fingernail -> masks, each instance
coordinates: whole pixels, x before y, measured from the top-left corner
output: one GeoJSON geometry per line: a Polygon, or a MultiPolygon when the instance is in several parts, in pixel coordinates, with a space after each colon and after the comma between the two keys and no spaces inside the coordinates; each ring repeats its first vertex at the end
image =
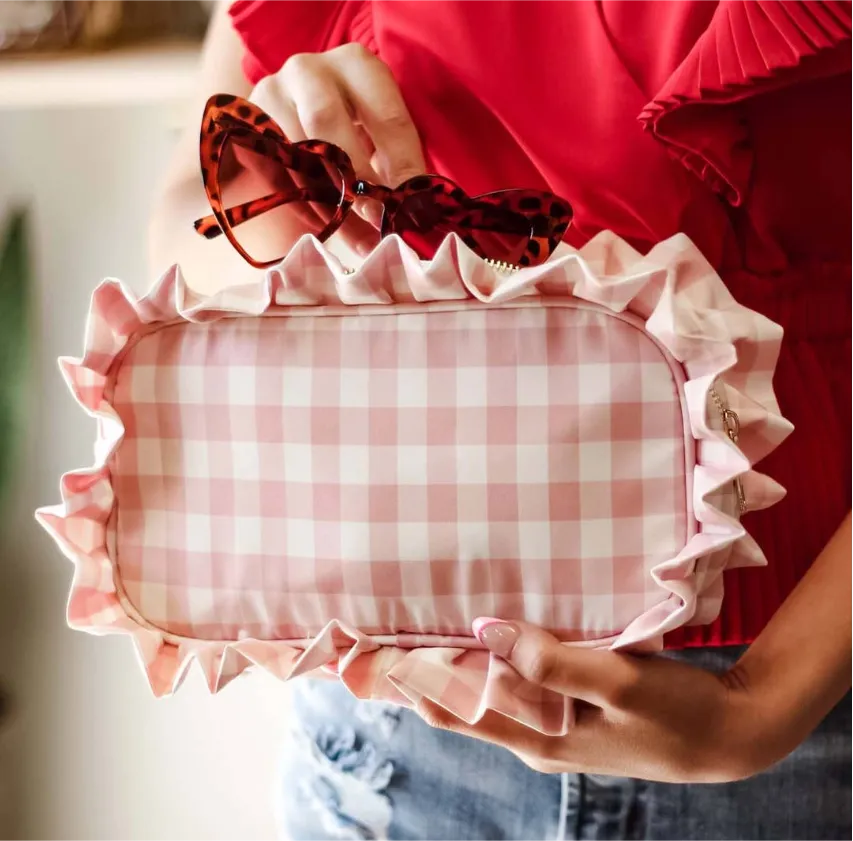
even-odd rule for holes
{"type": "Polygon", "coordinates": [[[381,226],[383,213],[381,207],[379,207],[374,204],[369,204],[364,207],[364,218],[374,227],[379,230],[381,226]]]}
{"type": "Polygon", "coordinates": [[[509,658],[518,639],[520,634],[518,627],[511,623],[491,617],[482,617],[475,620],[472,625],[475,635],[484,646],[494,653],[503,658],[509,658]]]}
{"type": "Polygon", "coordinates": [[[378,202],[365,199],[361,199],[356,202],[355,208],[357,213],[366,221],[375,228],[379,230],[381,226],[383,211],[382,207],[378,202]]]}

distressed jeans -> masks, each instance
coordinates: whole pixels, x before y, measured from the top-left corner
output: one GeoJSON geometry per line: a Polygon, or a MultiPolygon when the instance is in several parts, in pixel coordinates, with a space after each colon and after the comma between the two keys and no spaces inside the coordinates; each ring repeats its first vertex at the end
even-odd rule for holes
{"type": "MultiPolygon", "coordinates": [[[[720,785],[670,785],[630,779],[571,774],[543,775],[529,769],[506,750],[450,733],[431,729],[414,714],[384,703],[355,701],[343,687],[318,680],[295,683],[295,725],[285,755],[279,789],[280,824],[285,838],[300,839],[628,839],[839,839],[851,837],[851,704],[849,695],[792,755],[762,774],[745,781],[720,785]]],[[[738,658],[740,647],[682,651],[671,655],[711,670],[724,670],[738,658]]]]}

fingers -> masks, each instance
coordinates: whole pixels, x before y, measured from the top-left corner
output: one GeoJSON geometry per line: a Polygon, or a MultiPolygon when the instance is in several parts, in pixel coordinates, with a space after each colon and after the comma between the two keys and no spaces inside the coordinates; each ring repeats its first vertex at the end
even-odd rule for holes
{"type": "Polygon", "coordinates": [[[315,138],[333,143],[348,152],[358,177],[393,186],[426,170],[419,137],[398,87],[388,67],[360,44],[348,44],[323,54],[298,54],[288,60],[273,82],[261,82],[251,98],[263,107],[269,106],[271,113],[292,140],[315,138]],[[370,163],[374,156],[378,170],[370,163]]]}
{"type": "Polygon", "coordinates": [[[416,711],[425,722],[433,728],[451,731],[506,748],[517,754],[534,756],[543,760],[548,758],[556,751],[558,739],[550,737],[538,732],[494,711],[487,711],[477,724],[469,724],[434,702],[424,699],[418,705],[416,711]]]}
{"type": "Polygon", "coordinates": [[[348,245],[355,251],[358,256],[363,257],[370,253],[372,249],[377,243],[379,238],[378,223],[373,224],[373,219],[368,220],[354,213],[349,213],[338,232],[348,245]]]}
{"type": "Polygon", "coordinates": [[[346,86],[346,92],[357,116],[370,138],[376,153],[379,172],[385,184],[394,187],[411,177],[425,173],[425,164],[420,139],[400,91],[388,67],[360,45],[351,44],[330,53],[346,86]]]}
{"type": "Polygon", "coordinates": [[[600,707],[623,706],[640,679],[640,670],[631,656],[604,650],[575,647],[561,644],[551,635],[533,626],[522,623],[509,623],[489,618],[481,618],[474,623],[474,631],[480,641],[494,653],[508,661],[523,678],[541,686],[600,707]]]}
{"type": "Polygon", "coordinates": [[[269,76],[261,80],[252,91],[249,98],[276,121],[288,139],[295,143],[307,139],[294,104],[283,88],[277,76],[269,76]]]}
{"type": "MultiPolygon", "coordinates": [[[[358,44],[349,44],[321,54],[299,54],[290,58],[279,73],[259,83],[250,98],[274,118],[291,141],[296,142],[309,138],[323,140],[334,144],[347,152],[357,176],[375,183],[394,186],[424,171],[425,165],[419,137],[391,72],[377,57],[358,44]]],[[[357,203],[340,232],[341,238],[362,256],[376,243],[376,232],[381,220],[381,207],[374,201],[357,203]]]]}
{"type": "Polygon", "coordinates": [[[303,134],[309,138],[322,140],[335,144],[347,152],[358,176],[375,182],[379,177],[370,164],[372,150],[368,148],[364,134],[355,123],[355,113],[348,96],[347,86],[334,64],[322,55],[296,55],[288,61],[282,71],[282,81],[285,92],[294,105],[303,134]]]}

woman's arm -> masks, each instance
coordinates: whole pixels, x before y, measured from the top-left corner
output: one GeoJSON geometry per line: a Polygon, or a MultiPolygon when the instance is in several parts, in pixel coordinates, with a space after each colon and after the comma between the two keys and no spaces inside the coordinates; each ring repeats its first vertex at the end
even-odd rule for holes
{"type": "Polygon", "coordinates": [[[810,733],[851,686],[851,518],[849,514],[802,580],[780,608],[758,638],[729,673],[729,678],[740,686],[768,716],[767,745],[755,747],[775,759],[785,756],[810,733]]]}
{"type": "Polygon", "coordinates": [[[251,89],[241,69],[243,47],[228,17],[228,3],[223,2],[216,5],[202,52],[201,66],[195,91],[188,106],[187,120],[163,180],[151,218],[149,236],[151,269],[156,276],[175,263],[180,264],[185,277],[192,286],[202,292],[211,293],[224,286],[252,279],[252,269],[239,256],[224,237],[216,241],[206,241],[195,233],[192,221],[210,212],[200,173],[198,136],[204,104],[212,93],[225,92],[246,96],[251,89]]]}
{"type": "Polygon", "coordinates": [[[574,726],[565,737],[548,737],[495,713],[487,713],[477,725],[468,725],[429,701],[422,702],[418,712],[431,724],[504,746],[537,770],[548,772],[579,772],[627,776],[671,782],[723,782],[750,776],[780,760],[802,742],[851,686],[851,519],[849,514],[815,563],[752,646],[731,670],[719,676],[667,658],[647,657],[563,646],[543,631],[530,626],[491,619],[478,619],[473,629],[489,650],[506,660],[526,679],[580,701],[574,726]]]}
{"type": "MultiPolygon", "coordinates": [[[[250,97],[278,123],[292,142],[315,137],[332,143],[347,151],[358,176],[374,182],[395,185],[426,170],[420,140],[400,91],[388,67],[361,45],[343,44],[323,53],[292,55],[278,73],[261,81],[250,97]]],[[[156,274],[178,262],[190,286],[208,295],[226,286],[258,280],[258,273],[243,261],[224,236],[208,240],[195,233],[193,221],[210,214],[200,175],[198,136],[203,107],[210,94],[222,92],[248,96],[251,90],[240,69],[243,48],[227,14],[227,3],[218,6],[205,43],[197,93],[193,99],[187,126],[174,155],[151,221],[151,263],[156,274]]],[[[347,260],[365,252],[376,238],[380,211],[369,202],[356,205],[364,220],[351,215],[339,231],[344,242],[330,243],[347,260]]],[[[281,3],[281,14],[287,15],[287,3],[281,3]]]]}

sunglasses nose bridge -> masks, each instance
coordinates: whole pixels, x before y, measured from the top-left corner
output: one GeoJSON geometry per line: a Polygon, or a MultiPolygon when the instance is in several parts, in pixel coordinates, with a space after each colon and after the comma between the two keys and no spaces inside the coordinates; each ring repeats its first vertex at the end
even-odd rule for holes
{"type": "Polygon", "coordinates": [[[390,188],[380,185],[376,185],[362,179],[358,179],[353,186],[353,191],[356,197],[371,199],[378,201],[384,204],[387,199],[391,196],[393,192],[390,188]]]}

